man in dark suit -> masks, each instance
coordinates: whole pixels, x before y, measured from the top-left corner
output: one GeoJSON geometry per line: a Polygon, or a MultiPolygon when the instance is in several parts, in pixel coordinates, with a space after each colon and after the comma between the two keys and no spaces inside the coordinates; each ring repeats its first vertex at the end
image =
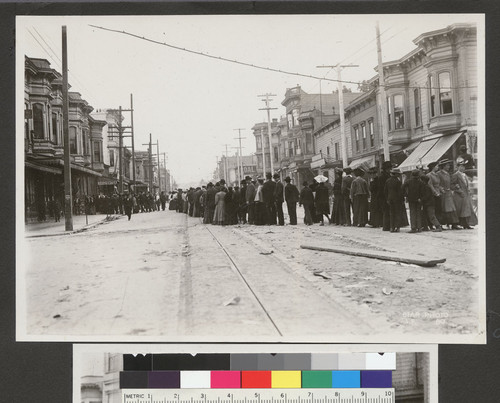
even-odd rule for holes
{"type": "Polygon", "coordinates": [[[297,225],[297,221],[296,204],[299,200],[299,192],[296,186],[291,183],[291,178],[287,176],[285,179],[286,184],[285,189],[285,198],[287,206],[288,214],[290,218],[290,225],[297,225]]]}
{"type": "Polygon", "coordinates": [[[247,181],[247,185],[245,197],[247,206],[248,216],[248,223],[250,224],[254,224],[254,217],[255,209],[254,202],[256,190],[254,185],[251,180],[251,176],[246,176],[245,180],[247,181]]]}
{"type": "Polygon", "coordinates": [[[403,222],[401,218],[401,213],[400,209],[402,203],[404,203],[401,180],[399,180],[400,170],[398,169],[392,169],[390,178],[386,180],[384,191],[389,208],[390,218],[390,232],[399,232],[401,226],[404,226],[403,222]]]}
{"type": "Polygon", "coordinates": [[[354,179],[351,174],[352,169],[347,166],[344,170],[345,175],[342,180],[342,195],[344,203],[345,212],[346,226],[351,226],[351,205],[352,205],[351,201],[350,192],[352,183],[354,179]]]}
{"type": "Polygon", "coordinates": [[[275,198],[276,183],[272,179],[271,173],[266,173],[266,180],[263,185],[262,191],[263,195],[263,200],[265,208],[265,213],[264,222],[268,225],[276,225],[276,212],[275,201],[274,196],[275,198]]]}
{"type": "Polygon", "coordinates": [[[304,223],[307,225],[313,225],[313,219],[311,213],[311,208],[314,204],[314,196],[312,191],[309,187],[307,181],[303,181],[303,187],[300,193],[300,203],[304,208],[304,223]]]}
{"type": "Polygon", "coordinates": [[[283,205],[284,199],[284,188],[283,184],[280,180],[280,175],[276,173],[273,176],[276,181],[275,194],[274,193],[275,205],[278,218],[278,224],[282,226],[284,225],[283,205]]]}

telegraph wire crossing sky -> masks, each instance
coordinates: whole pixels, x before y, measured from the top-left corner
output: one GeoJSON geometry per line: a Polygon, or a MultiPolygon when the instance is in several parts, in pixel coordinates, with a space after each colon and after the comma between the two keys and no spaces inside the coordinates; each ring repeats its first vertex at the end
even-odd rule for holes
{"type": "MultiPolygon", "coordinates": [[[[77,91],[96,109],[128,107],[131,92],[134,96],[134,121],[137,151],[143,149],[140,145],[149,141],[149,133],[159,141],[160,151],[168,154],[167,166],[180,187],[212,178],[216,160],[225,150],[223,144],[230,144],[229,155],[236,153],[235,128],[242,128],[243,155],[255,153],[255,141],[250,127],[259,122],[268,122],[259,94],[273,93],[271,117],[279,119],[285,112],[282,102],[286,89],[299,85],[308,93],[330,93],[337,89],[336,73],[330,69],[320,69],[315,66],[353,63],[360,66],[343,70],[342,77],[345,86],[356,92],[358,83],[376,76],[377,58],[375,24],[379,20],[384,61],[397,60],[415,48],[412,41],[422,33],[444,28],[451,23],[484,21],[481,15],[428,15],[320,15],[254,16],[124,16],[18,17],[16,29],[18,75],[24,63],[24,55],[48,59],[53,68],[61,73],[61,26],[66,24],[68,31],[68,66],[71,91],[77,91]],[[95,26],[117,31],[111,33],[95,26]],[[279,73],[278,69],[292,74],[279,73]]],[[[18,77],[18,108],[22,108],[19,85],[18,77]]]]}

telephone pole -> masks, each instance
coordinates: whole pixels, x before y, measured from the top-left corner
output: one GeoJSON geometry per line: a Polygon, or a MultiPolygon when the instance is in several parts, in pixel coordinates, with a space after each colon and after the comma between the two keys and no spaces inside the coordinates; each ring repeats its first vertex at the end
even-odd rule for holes
{"type": "Polygon", "coordinates": [[[131,122],[131,132],[132,152],[132,162],[133,176],[133,193],[135,193],[136,179],[136,175],[135,156],[134,137],[134,133],[133,112],[133,94],[130,94],[130,102],[131,122]]]}
{"type": "Polygon", "coordinates": [[[385,128],[385,120],[387,116],[386,104],[385,85],[384,73],[383,69],[382,54],[380,36],[379,22],[377,20],[376,25],[376,32],[377,46],[378,62],[379,86],[381,107],[380,128],[381,126],[383,145],[384,161],[390,161],[388,134],[387,130],[385,128]]]}
{"type": "Polygon", "coordinates": [[[245,137],[241,137],[241,130],[245,130],[241,128],[237,128],[232,130],[237,130],[239,133],[238,137],[233,139],[238,139],[239,141],[239,167],[238,167],[240,174],[240,183],[242,179],[243,181],[243,177],[244,173],[243,171],[242,152],[241,140],[247,138],[245,137]]]}
{"type": "Polygon", "coordinates": [[[229,169],[227,160],[227,156],[228,152],[227,149],[229,144],[224,144],[225,148],[224,165],[224,178],[227,184],[229,184],[229,169]]]}
{"type": "Polygon", "coordinates": [[[122,108],[123,107],[119,106],[118,128],[119,144],[119,189],[118,187],[119,194],[123,194],[123,162],[122,164],[123,158],[123,138],[122,117],[122,108]]]}
{"type": "Polygon", "coordinates": [[[263,168],[263,178],[265,178],[266,170],[265,154],[264,139],[263,131],[262,127],[260,131],[261,133],[261,144],[262,150],[263,168]]]}
{"type": "Polygon", "coordinates": [[[261,108],[258,110],[266,110],[267,112],[268,124],[268,130],[269,146],[270,156],[271,174],[274,174],[273,153],[272,136],[271,129],[270,110],[274,109],[278,109],[276,108],[270,108],[269,104],[271,100],[269,97],[273,97],[277,95],[273,94],[267,93],[263,95],[258,95],[258,97],[265,97],[265,99],[261,100],[266,103],[266,107],[265,108],[261,108]]]}
{"type": "Polygon", "coordinates": [[[344,112],[343,93],[343,89],[341,75],[341,69],[348,67],[359,67],[359,65],[352,65],[354,64],[343,65],[337,64],[332,66],[316,66],[319,68],[335,68],[337,73],[338,88],[339,106],[340,120],[341,134],[342,156],[343,164],[343,168],[346,168],[348,165],[348,161],[347,144],[345,130],[345,119],[344,112]]]}
{"type": "Polygon", "coordinates": [[[149,137],[149,143],[143,143],[143,145],[148,145],[148,151],[149,167],[148,172],[149,192],[153,192],[153,172],[152,151],[152,136],[150,132],[149,137]]]}
{"type": "Polygon", "coordinates": [[[68,85],[67,47],[67,27],[62,25],[62,59],[63,81],[62,95],[63,99],[63,126],[64,148],[64,188],[65,198],[64,202],[65,220],[65,231],[73,231],[72,208],[72,198],[71,175],[71,161],[69,139],[69,108],[68,85]]]}
{"type": "Polygon", "coordinates": [[[160,192],[161,190],[161,174],[160,163],[159,154],[160,156],[159,149],[159,142],[157,138],[157,145],[156,143],[157,149],[157,158],[158,176],[158,186],[160,192]]]}

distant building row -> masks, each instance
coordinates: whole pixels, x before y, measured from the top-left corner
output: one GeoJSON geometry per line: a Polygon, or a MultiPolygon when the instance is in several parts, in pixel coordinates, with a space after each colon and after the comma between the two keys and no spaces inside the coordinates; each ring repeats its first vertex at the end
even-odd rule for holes
{"type": "MultiPolygon", "coordinates": [[[[64,206],[63,151],[62,75],[50,67],[50,63],[44,59],[25,57],[24,120],[25,206],[25,218],[27,222],[39,219],[52,201],[57,200],[64,206]]],[[[110,194],[118,190],[120,153],[117,129],[121,118],[117,110],[95,110],[82,98],[80,93],[69,91],[69,144],[71,156],[72,188],[74,203],[84,203],[85,197],[96,197],[100,194],[110,194]]],[[[149,190],[150,185],[149,153],[145,151],[135,151],[135,184],[133,183],[132,160],[132,152],[128,147],[122,147],[123,181],[123,189],[128,189],[132,186],[136,192],[149,190]]],[[[163,166],[160,171],[161,184],[158,183],[158,171],[156,165],[153,170],[153,188],[170,191],[170,173],[163,166]]]]}
{"type": "MultiPolygon", "coordinates": [[[[466,145],[469,152],[475,157],[477,152],[477,100],[478,96],[477,43],[477,33],[475,24],[452,24],[444,29],[422,34],[414,40],[416,49],[397,60],[384,63],[386,99],[381,101],[378,74],[366,82],[361,93],[344,92],[345,127],[348,161],[348,166],[379,167],[383,161],[383,151],[381,122],[384,118],[389,141],[390,159],[405,172],[445,157],[455,160],[460,145],[466,145]],[[387,102],[387,116],[381,116],[381,102],[387,102]]],[[[334,167],[343,167],[338,94],[309,94],[298,86],[287,89],[282,103],[287,113],[279,120],[273,118],[271,145],[269,141],[267,122],[256,123],[253,128],[256,143],[257,171],[262,175],[264,166],[263,155],[264,150],[266,171],[270,171],[272,158],[275,171],[293,178],[299,186],[305,180],[310,181],[319,173],[329,173],[334,167]]]]}

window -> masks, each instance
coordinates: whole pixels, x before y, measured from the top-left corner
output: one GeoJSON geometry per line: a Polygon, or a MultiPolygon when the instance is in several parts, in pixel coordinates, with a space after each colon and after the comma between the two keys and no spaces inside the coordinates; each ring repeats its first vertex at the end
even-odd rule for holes
{"type": "Polygon", "coordinates": [[[403,96],[401,95],[395,95],[394,98],[394,128],[397,129],[404,129],[405,125],[404,119],[403,100],[403,96]]]}
{"type": "Polygon", "coordinates": [[[76,127],[72,126],[69,129],[69,142],[70,154],[77,154],[77,132],[76,127]]]}
{"type": "Polygon", "coordinates": [[[361,126],[362,136],[362,140],[363,150],[367,149],[366,148],[366,125],[363,123],[361,126]]]}
{"type": "Polygon", "coordinates": [[[34,104],[33,107],[33,124],[34,138],[41,139],[45,138],[44,137],[44,128],[43,109],[43,105],[41,104],[34,104]]]}
{"type": "Polygon", "coordinates": [[[306,133],[306,151],[305,149],[306,154],[312,153],[312,137],[311,133],[306,133]]]}
{"type": "Polygon", "coordinates": [[[262,169],[262,155],[258,155],[257,158],[257,164],[259,169],[262,169]]]}
{"type": "Polygon", "coordinates": [[[374,147],[375,143],[374,145],[374,124],[373,120],[370,120],[368,123],[368,127],[370,139],[370,147],[374,147]]]}
{"type": "Polygon", "coordinates": [[[327,156],[330,156],[330,148],[331,147],[327,146],[327,156]]]}
{"type": "Polygon", "coordinates": [[[293,127],[293,117],[291,113],[290,113],[288,114],[287,115],[288,127],[289,129],[293,127]]]}
{"type": "Polygon", "coordinates": [[[96,162],[101,162],[101,142],[97,141],[96,140],[93,144],[93,161],[96,162]]]}
{"type": "Polygon", "coordinates": [[[319,152],[322,157],[323,155],[322,150],[320,148],[319,152]]]}
{"type": "Polygon", "coordinates": [[[84,130],[82,134],[83,156],[84,154],[85,156],[89,155],[89,153],[88,144],[89,146],[88,139],[88,132],[84,130]]]}
{"type": "MultiPolygon", "coordinates": [[[[109,150],[110,164],[109,164],[112,168],[115,164],[114,150],[109,150]]],[[[137,166],[138,172],[136,173],[139,173],[139,166],[137,166]]]]}
{"type": "Polygon", "coordinates": [[[265,138],[264,143],[265,141],[265,147],[268,148],[269,148],[269,138],[266,134],[264,137],[265,138]]]}
{"type": "Polygon", "coordinates": [[[294,143],[295,142],[291,141],[289,142],[288,143],[288,154],[291,158],[294,154],[294,143]]]}
{"type": "Polygon", "coordinates": [[[434,117],[435,115],[435,95],[434,90],[435,92],[434,84],[434,80],[432,75],[430,76],[429,77],[429,91],[430,113],[431,117],[434,117]]]}
{"type": "Polygon", "coordinates": [[[339,143],[335,143],[335,160],[339,160],[339,143]]]}
{"type": "Polygon", "coordinates": [[[440,114],[448,114],[453,113],[452,97],[451,86],[451,80],[449,72],[444,72],[439,74],[438,78],[439,80],[439,90],[440,114]]]}
{"type": "Polygon", "coordinates": [[[276,146],[272,149],[274,149],[274,160],[275,162],[279,161],[279,151],[277,146],[276,146]]]}
{"type": "Polygon", "coordinates": [[[418,127],[422,125],[421,116],[420,96],[420,91],[418,88],[414,90],[414,94],[415,114],[415,127],[418,127]]]}
{"type": "Polygon", "coordinates": [[[257,150],[260,150],[262,147],[262,138],[261,136],[257,136],[256,139],[256,144],[257,150]]]}
{"type": "Polygon", "coordinates": [[[293,118],[293,126],[298,126],[299,124],[299,119],[298,121],[299,116],[299,112],[298,109],[294,109],[292,112],[293,118]]]}
{"type": "Polygon", "coordinates": [[[359,152],[359,128],[356,126],[354,129],[355,135],[356,151],[359,152]]]}
{"type": "Polygon", "coordinates": [[[56,113],[52,113],[52,142],[55,144],[59,143],[58,142],[58,134],[57,115],[56,113]]]}
{"type": "Polygon", "coordinates": [[[391,131],[392,129],[392,106],[391,97],[388,97],[387,100],[388,121],[388,131],[391,131]]]}

